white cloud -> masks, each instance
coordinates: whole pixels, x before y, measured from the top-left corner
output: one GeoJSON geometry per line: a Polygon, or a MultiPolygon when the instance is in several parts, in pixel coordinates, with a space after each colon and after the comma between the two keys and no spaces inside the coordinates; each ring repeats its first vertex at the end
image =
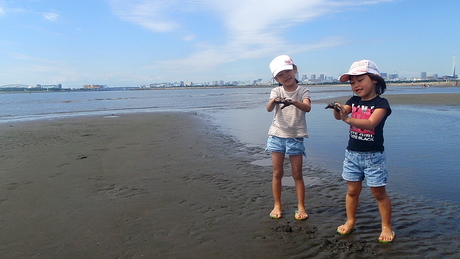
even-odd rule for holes
{"type": "MultiPolygon", "coordinates": [[[[183,0],[157,1],[141,0],[109,0],[115,13],[120,19],[134,23],[156,32],[173,32],[181,27],[180,21],[187,21],[187,15],[197,12],[203,13],[208,12],[219,19],[216,23],[224,24],[224,43],[220,45],[202,42],[189,48],[194,52],[182,59],[162,61],[162,66],[169,65],[171,69],[185,68],[184,69],[199,71],[204,66],[196,66],[197,60],[205,64],[207,68],[221,64],[244,59],[267,57],[290,48],[291,54],[313,50],[330,48],[343,44],[344,40],[338,36],[321,39],[315,42],[303,42],[293,43],[288,41],[285,31],[309,22],[319,17],[343,11],[363,5],[375,4],[381,2],[387,2],[392,0],[357,1],[305,0],[286,0],[282,2],[271,0],[234,0],[230,1],[218,0],[203,0],[199,1],[183,0]]],[[[207,28],[191,28],[198,30],[203,30],[207,28]]],[[[186,26],[192,26],[191,22],[186,26]]],[[[191,38],[182,37],[186,40],[191,38]]]]}
{"type": "Polygon", "coordinates": [[[169,15],[174,8],[174,4],[178,1],[159,1],[137,0],[109,0],[110,3],[115,14],[122,20],[134,23],[153,31],[158,32],[164,32],[171,31],[179,27],[179,24],[173,19],[169,15]]]}
{"type": "Polygon", "coordinates": [[[186,41],[191,41],[195,39],[197,37],[194,35],[188,35],[184,37],[183,40],[186,41]]]}
{"type": "Polygon", "coordinates": [[[12,13],[27,13],[26,9],[14,7],[9,7],[5,2],[0,0],[0,15],[4,15],[12,13]]]}
{"type": "Polygon", "coordinates": [[[8,41],[0,40],[0,45],[8,47],[13,46],[17,46],[21,45],[21,43],[12,41],[8,41]]]}
{"type": "Polygon", "coordinates": [[[29,55],[21,53],[13,52],[7,52],[7,53],[11,58],[16,59],[29,61],[37,59],[29,55]]]}
{"type": "Polygon", "coordinates": [[[60,15],[59,14],[48,12],[50,13],[43,13],[43,17],[48,20],[53,22],[58,20],[60,17],[60,15]]]}

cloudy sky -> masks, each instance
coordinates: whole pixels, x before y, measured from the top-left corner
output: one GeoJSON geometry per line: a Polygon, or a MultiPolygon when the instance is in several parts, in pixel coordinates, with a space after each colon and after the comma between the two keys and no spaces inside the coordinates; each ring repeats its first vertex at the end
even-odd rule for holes
{"type": "Polygon", "coordinates": [[[376,62],[382,72],[395,73],[408,78],[420,77],[420,73],[448,75],[452,74],[453,56],[460,55],[460,5],[458,0],[371,0],[365,1],[343,0],[194,0],[82,0],[74,1],[52,0],[0,0],[0,85],[13,84],[24,84],[28,85],[61,83],[65,87],[79,87],[84,84],[104,84],[110,86],[135,86],[161,82],[190,81],[198,83],[219,80],[229,81],[238,80],[270,79],[269,62],[279,54],[290,54],[298,66],[301,74],[323,74],[334,77],[346,72],[353,61],[360,59],[370,59],[376,62]]]}

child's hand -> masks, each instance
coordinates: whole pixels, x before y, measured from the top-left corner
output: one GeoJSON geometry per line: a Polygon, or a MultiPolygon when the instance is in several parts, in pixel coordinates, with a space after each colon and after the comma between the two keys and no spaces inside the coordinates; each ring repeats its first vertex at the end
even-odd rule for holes
{"type": "Polygon", "coordinates": [[[335,103],[331,103],[326,106],[325,109],[333,109],[334,111],[334,117],[338,120],[343,120],[343,121],[347,120],[348,116],[348,113],[344,106],[341,103],[337,102],[333,102],[335,103]]]}
{"type": "Polygon", "coordinates": [[[340,112],[340,110],[338,106],[339,103],[337,102],[333,102],[335,103],[331,103],[326,106],[325,109],[333,109],[338,112],[340,112]]]}
{"type": "Polygon", "coordinates": [[[292,100],[290,99],[284,98],[280,98],[278,97],[274,99],[274,102],[277,104],[282,104],[284,105],[280,108],[283,109],[288,106],[292,104],[292,100]]]}
{"type": "Polygon", "coordinates": [[[274,99],[274,103],[277,104],[279,104],[283,102],[283,99],[279,97],[277,97],[274,99]]]}
{"type": "Polygon", "coordinates": [[[349,118],[348,113],[343,105],[337,102],[336,104],[335,102],[336,111],[338,111],[341,120],[345,121],[349,118]]]}

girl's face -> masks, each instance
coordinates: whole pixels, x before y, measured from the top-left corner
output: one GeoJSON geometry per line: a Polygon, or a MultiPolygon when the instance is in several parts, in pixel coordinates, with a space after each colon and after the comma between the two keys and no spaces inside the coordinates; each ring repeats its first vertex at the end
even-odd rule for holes
{"type": "Polygon", "coordinates": [[[296,72],[297,70],[295,68],[291,70],[284,70],[280,72],[275,76],[275,80],[279,83],[283,85],[288,87],[291,86],[296,85],[296,72]]]}
{"type": "Polygon", "coordinates": [[[377,80],[373,80],[366,74],[363,75],[351,76],[350,77],[350,84],[353,92],[355,93],[363,99],[361,100],[370,100],[376,97],[377,96],[376,89],[377,80]]]}

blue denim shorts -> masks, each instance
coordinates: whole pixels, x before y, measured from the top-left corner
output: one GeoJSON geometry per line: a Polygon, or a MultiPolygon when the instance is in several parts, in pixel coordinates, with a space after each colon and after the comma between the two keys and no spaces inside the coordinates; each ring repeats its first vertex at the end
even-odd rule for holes
{"type": "Polygon", "coordinates": [[[388,171],[386,165],[386,156],[385,152],[361,152],[346,150],[345,154],[345,158],[343,164],[343,171],[342,176],[344,180],[349,181],[363,181],[365,178],[369,187],[379,187],[387,185],[388,171]]]}
{"type": "Polygon", "coordinates": [[[266,151],[270,151],[274,152],[283,153],[287,155],[302,155],[306,157],[305,147],[303,143],[304,138],[282,138],[275,136],[270,135],[267,141],[267,144],[266,151]]]}

